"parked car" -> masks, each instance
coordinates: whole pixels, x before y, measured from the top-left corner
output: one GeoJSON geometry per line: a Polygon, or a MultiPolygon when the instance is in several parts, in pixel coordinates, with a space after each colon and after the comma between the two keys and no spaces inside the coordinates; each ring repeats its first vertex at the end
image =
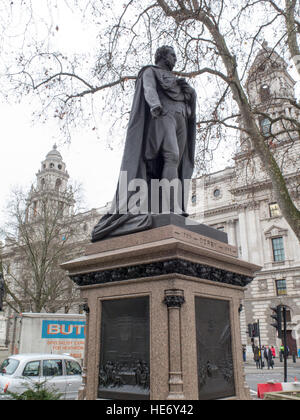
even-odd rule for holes
{"type": "Polygon", "coordinates": [[[78,391],[82,383],[82,372],[81,367],[77,360],[72,357],[67,355],[49,354],[19,354],[13,355],[3,361],[0,367],[0,399],[7,399],[8,395],[8,391],[15,393],[21,394],[35,383],[45,383],[45,387],[49,390],[52,390],[62,394],[61,399],[77,399],[78,391]]]}

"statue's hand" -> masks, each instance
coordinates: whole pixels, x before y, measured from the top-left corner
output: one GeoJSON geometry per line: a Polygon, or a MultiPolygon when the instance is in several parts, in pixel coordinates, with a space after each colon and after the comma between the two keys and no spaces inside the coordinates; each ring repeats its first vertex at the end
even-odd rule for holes
{"type": "Polygon", "coordinates": [[[158,118],[162,113],[162,107],[160,106],[158,106],[151,109],[151,114],[154,119],[158,118]]]}

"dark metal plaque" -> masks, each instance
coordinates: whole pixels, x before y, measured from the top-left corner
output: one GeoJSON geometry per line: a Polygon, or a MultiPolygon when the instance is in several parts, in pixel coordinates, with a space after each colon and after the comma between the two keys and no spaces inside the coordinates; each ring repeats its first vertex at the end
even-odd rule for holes
{"type": "Polygon", "coordinates": [[[234,396],[235,394],[234,372],[233,365],[230,317],[230,308],[229,301],[197,297],[195,299],[196,327],[197,351],[198,373],[198,378],[199,400],[214,400],[234,396]]]}
{"type": "Polygon", "coordinates": [[[103,301],[102,306],[101,338],[100,349],[99,390],[98,394],[99,398],[120,400],[149,399],[150,395],[150,342],[149,319],[149,297],[142,297],[140,298],[131,298],[103,301]]]}

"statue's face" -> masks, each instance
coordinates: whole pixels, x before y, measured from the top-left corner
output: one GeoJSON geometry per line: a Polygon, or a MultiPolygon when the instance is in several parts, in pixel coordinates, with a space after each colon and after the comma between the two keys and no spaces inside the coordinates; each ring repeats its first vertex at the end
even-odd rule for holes
{"type": "Polygon", "coordinates": [[[168,48],[165,53],[163,58],[166,65],[171,72],[175,66],[177,59],[175,52],[173,48],[168,48]]]}

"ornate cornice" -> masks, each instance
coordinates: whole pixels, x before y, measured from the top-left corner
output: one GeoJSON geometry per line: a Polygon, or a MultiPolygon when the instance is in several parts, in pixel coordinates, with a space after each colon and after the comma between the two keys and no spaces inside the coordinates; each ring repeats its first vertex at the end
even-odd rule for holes
{"type": "Polygon", "coordinates": [[[244,185],[234,188],[233,187],[230,191],[230,193],[236,196],[238,195],[242,195],[247,193],[250,192],[254,193],[255,192],[264,190],[268,189],[272,189],[272,184],[270,180],[266,180],[264,181],[263,181],[247,185],[248,184],[244,185]]]}
{"type": "Polygon", "coordinates": [[[231,204],[231,205],[219,207],[214,208],[209,210],[205,210],[204,215],[206,217],[207,217],[220,214],[228,213],[228,212],[237,210],[239,206],[238,204],[231,204]]]}
{"type": "Polygon", "coordinates": [[[270,268],[263,268],[260,272],[256,273],[255,280],[258,280],[266,278],[267,276],[274,275],[281,275],[285,276],[288,274],[292,275],[294,272],[296,277],[300,276],[300,265],[297,266],[291,267],[289,267],[285,266],[274,269],[275,268],[268,269],[270,268]]]}
{"type": "Polygon", "coordinates": [[[270,238],[278,236],[287,236],[288,234],[288,229],[278,226],[274,225],[266,231],[265,230],[264,234],[266,238],[270,238]]]}
{"type": "MultiPolygon", "coordinates": [[[[221,208],[214,208],[210,210],[206,210],[204,213],[205,218],[208,217],[221,214],[225,214],[234,211],[238,212],[247,209],[253,209],[251,210],[259,209],[260,205],[260,203],[261,202],[252,200],[247,202],[240,204],[237,203],[232,205],[220,207],[221,208]]],[[[261,200],[259,201],[263,201],[265,200],[261,200]]]]}
{"type": "Polygon", "coordinates": [[[242,287],[246,286],[252,282],[253,278],[240,274],[217,268],[181,259],[173,259],[170,260],[132,266],[122,267],[100,271],[70,275],[69,277],[80,287],[126,281],[127,280],[137,280],[143,278],[148,278],[160,276],[168,274],[176,275],[177,274],[194,277],[219,283],[242,287]]]}
{"type": "MultiPolygon", "coordinates": [[[[249,158],[253,159],[254,157],[258,157],[258,155],[257,151],[253,148],[246,150],[237,152],[233,158],[234,161],[236,162],[245,160],[249,160],[249,158]]],[[[277,151],[284,148],[285,147],[300,141],[300,138],[297,136],[292,136],[294,137],[289,137],[285,139],[284,139],[278,143],[276,143],[276,151],[277,151]]]]}
{"type": "MultiPolygon", "coordinates": [[[[241,195],[250,192],[254,193],[255,192],[268,189],[272,189],[272,182],[268,179],[269,180],[265,180],[258,182],[250,184],[242,185],[235,188],[230,189],[229,191],[234,195],[241,195]]],[[[299,177],[299,173],[294,173],[285,176],[285,179],[287,183],[288,184],[295,181],[299,181],[300,175],[299,177]]]]}

